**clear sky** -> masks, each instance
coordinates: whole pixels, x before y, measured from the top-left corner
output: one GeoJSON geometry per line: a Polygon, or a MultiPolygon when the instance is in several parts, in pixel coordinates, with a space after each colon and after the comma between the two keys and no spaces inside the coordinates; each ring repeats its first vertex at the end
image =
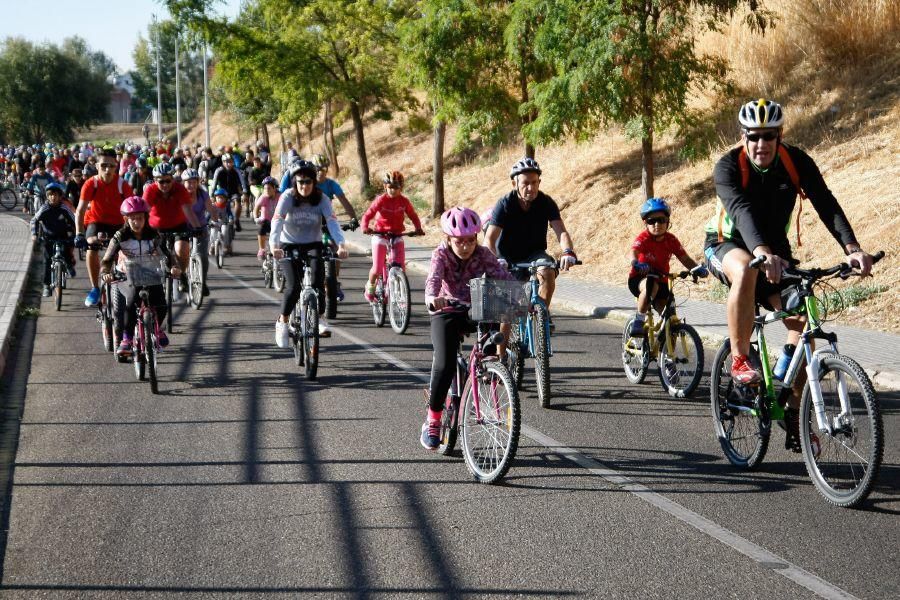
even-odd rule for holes
{"type": "MultiPolygon", "coordinates": [[[[101,50],[116,62],[121,72],[133,69],[134,64],[131,56],[139,35],[147,36],[147,27],[155,13],[160,20],[170,16],[160,0],[128,0],[121,2],[110,0],[83,3],[71,0],[0,0],[0,40],[11,36],[22,37],[36,43],[48,42],[59,43],[65,38],[77,35],[85,39],[93,50],[101,50]]],[[[238,13],[241,0],[220,0],[219,13],[234,18],[238,13]]]]}

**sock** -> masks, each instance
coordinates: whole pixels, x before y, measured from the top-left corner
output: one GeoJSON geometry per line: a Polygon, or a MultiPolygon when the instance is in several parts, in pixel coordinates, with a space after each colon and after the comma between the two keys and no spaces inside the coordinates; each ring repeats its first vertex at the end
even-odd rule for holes
{"type": "Polygon", "coordinates": [[[427,419],[430,421],[435,421],[439,422],[442,417],[442,411],[434,411],[429,407],[427,411],[427,419]]]}

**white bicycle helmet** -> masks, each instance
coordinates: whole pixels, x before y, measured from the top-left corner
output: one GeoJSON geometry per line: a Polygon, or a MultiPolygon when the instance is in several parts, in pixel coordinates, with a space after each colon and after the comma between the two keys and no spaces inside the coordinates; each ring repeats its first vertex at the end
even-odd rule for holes
{"type": "Polygon", "coordinates": [[[781,105],[773,101],[761,98],[758,100],[750,101],[742,106],[739,112],[739,123],[745,129],[763,129],[782,128],[784,121],[784,114],[781,105]]]}
{"type": "Polygon", "coordinates": [[[527,157],[523,157],[516,162],[511,169],[510,174],[510,179],[514,179],[518,175],[522,173],[533,172],[541,175],[542,172],[538,164],[534,159],[527,157]]]}

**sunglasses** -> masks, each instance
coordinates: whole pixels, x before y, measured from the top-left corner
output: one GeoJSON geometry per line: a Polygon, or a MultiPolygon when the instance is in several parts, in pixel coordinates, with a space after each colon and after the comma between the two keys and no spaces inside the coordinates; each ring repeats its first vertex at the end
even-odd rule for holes
{"type": "Polygon", "coordinates": [[[101,169],[113,169],[117,167],[117,163],[102,163],[102,162],[97,166],[101,169]]]}
{"type": "Polygon", "coordinates": [[[650,218],[644,220],[647,225],[668,224],[669,219],[664,217],[654,217],[650,218]]]}
{"type": "Polygon", "coordinates": [[[311,179],[305,178],[301,179],[297,179],[297,184],[301,185],[310,185],[314,183],[315,182],[311,179]]]}
{"type": "Polygon", "coordinates": [[[458,245],[469,245],[473,244],[477,242],[477,238],[476,235],[471,237],[450,237],[452,242],[458,245]]]}
{"type": "Polygon", "coordinates": [[[779,133],[773,132],[768,132],[764,133],[760,133],[746,134],[747,140],[753,142],[759,142],[761,139],[768,142],[777,139],[779,133]]]}
{"type": "Polygon", "coordinates": [[[173,183],[173,179],[169,178],[165,179],[159,179],[157,180],[158,184],[163,185],[171,184],[173,183]]]}

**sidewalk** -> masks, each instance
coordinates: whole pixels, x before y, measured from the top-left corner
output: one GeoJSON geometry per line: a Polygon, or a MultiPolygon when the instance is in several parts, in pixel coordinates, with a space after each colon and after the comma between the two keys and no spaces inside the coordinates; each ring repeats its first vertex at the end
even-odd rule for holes
{"type": "Polygon", "coordinates": [[[0,214],[0,375],[3,372],[10,343],[10,337],[14,330],[18,303],[24,291],[33,254],[28,222],[19,217],[8,214],[0,214]]]}
{"type": "MultiPolygon", "coordinates": [[[[900,335],[860,329],[829,323],[825,328],[838,334],[840,351],[852,357],[863,366],[879,389],[900,390],[900,335]]],[[[635,311],[635,300],[628,288],[577,280],[563,275],[558,278],[552,306],[582,315],[615,320],[623,325],[635,311]]],[[[728,335],[724,305],[702,300],[691,299],[678,309],[679,316],[697,329],[708,348],[714,348],[728,335]]],[[[407,269],[423,274],[427,273],[432,248],[417,244],[415,239],[407,239],[406,244],[407,269]]],[[[371,247],[369,237],[357,232],[344,232],[348,243],[354,251],[369,253],[371,247]]],[[[767,328],[767,339],[770,349],[780,348],[785,342],[786,334],[784,327],[772,326],[767,328]]]]}

